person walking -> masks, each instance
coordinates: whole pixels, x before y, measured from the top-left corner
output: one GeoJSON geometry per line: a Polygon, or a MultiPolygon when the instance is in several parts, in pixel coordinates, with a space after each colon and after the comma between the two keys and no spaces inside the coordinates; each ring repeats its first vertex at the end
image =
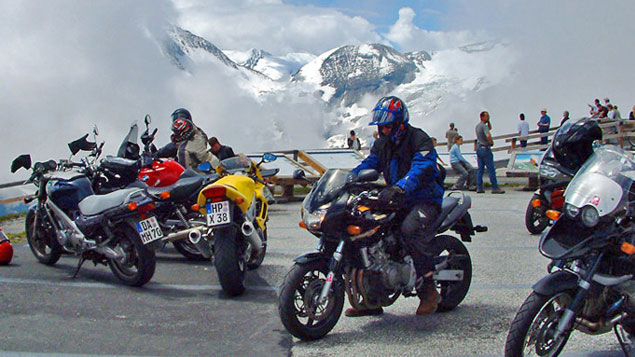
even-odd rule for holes
{"type": "Polygon", "coordinates": [[[347,145],[349,149],[358,150],[362,149],[361,148],[361,145],[359,139],[360,138],[357,138],[354,130],[352,130],[350,131],[350,135],[347,139],[347,145]]]}
{"type": "Polygon", "coordinates": [[[455,137],[455,141],[450,151],[450,165],[459,176],[455,185],[450,188],[453,190],[476,190],[475,182],[476,180],[476,170],[463,156],[460,150],[460,146],[463,144],[463,138],[460,134],[455,137]]]}
{"type": "Polygon", "coordinates": [[[483,184],[483,174],[486,166],[487,167],[490,181],[492,188],[492,193],[497,194],[501,194],[506,193],[498,185],[494,163],[493,156],[491,149],[493,145],[493,140],[490,133],[491,127],[490,116],[487,111],[480,112],[480,121],[476,126],[475,131],[476,135],[475,148],[477,155],[477,162],[478,166],[476,178],[477,193],[484,193],[483,184]]]}
{"type": "MultiPolygon", "coordinates": [[[[549,131],[550,125],[550,118],[547,114],[547,110],[544,108],[542,109],[541,110],[541,115],[540,119],[538,123],[538,129],[539,133],[546,133],[549,131]]],[[[544,136],[542,137],[541,138],[541,144],[543,145],[547,145],[548,143],[548,136],[544,136]]],[[[545,149],[542,150],[546,150],[546,147],[545,149]]]]}
{"type": "Polygon", "coordinates": [[[445,136],[447,140],[447,147],[448,151],[450,150],[455,141],[455,137],[458,135],[458,131],[455,127],[455,125],[452,121],[449,125],[449,129],[446,131],[445,136]]]}
{"type": "Polygon", "coordinates": [[[524,113],[520,113],[519,118],[520,118],[520,122],[518,124],[518,132],[520,144],[521,147],[524,148],[527,146],[527,141],[529,133],[529,125],[527,121],[526,122],[524,113]]]}

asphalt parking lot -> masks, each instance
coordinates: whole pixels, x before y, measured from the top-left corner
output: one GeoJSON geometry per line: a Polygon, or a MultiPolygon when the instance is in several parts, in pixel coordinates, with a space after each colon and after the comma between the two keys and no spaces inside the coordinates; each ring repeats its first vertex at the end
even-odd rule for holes
{"type": "MultiPolygon", "coordinates": [[[[473,262],[472,286],[466,299],[452,312],[421,317],[413,315],[418,303],[417,298],[400,299],[381,316],[350,318],[343,316],[330,334],[320,341],[305,343],[291,337],[284,329],[277,315],[277,290],[294,257],[315,247],[318,240],[298,227],[299,202],[271,205],[269,228],[269,250],[262,267],[248,274],[248,292],[237,298],[231,298],[222,293],[213,267],[207,262],[189,262],[169,246],[157,253],[158,265],[152,281],[142,288],[123,287],[107,268],[86,263],[75,279],[71,278],[77,263],[76,257],[64,257],[53,267],[38,264],[25,243],[14,243],[15,255],[12,265],[0,267],[0,355],[132,355],[175,356],[186,355],[337,356],[345,355],[498,356],[502,354],[509,323],[537,280],[545,274],[548,261],[536,249],[539,237],[528,234],[524,226],[524,215],[531,193],[507,188],[506,195],[473,194],[472,215],[474,223],[488,225],[489,231],[477,235],[472,243],[467,243],[473,262]]],[[[576,332],[572,336],[563,354],[573,356],[618,356],[622,353],[613,334],[589,336],[576,332]]]]}

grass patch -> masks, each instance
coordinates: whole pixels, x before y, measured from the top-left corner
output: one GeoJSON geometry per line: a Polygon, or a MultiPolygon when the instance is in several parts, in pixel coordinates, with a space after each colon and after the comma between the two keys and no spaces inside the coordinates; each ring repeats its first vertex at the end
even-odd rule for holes
{"type": "Polygon", "coordinates": [[[24,232],[20,232],[22,233],[6,233],[7,236],[11,242],[12,243],[26,242],[26,233],[24,232]]]}
{"type": "Polygon", "coordinates": [[[23,213],[13,213],[2,216],[0,216],[0,223],[2,222],[14,220],[22,217],[26,216],[26,212],[21,212],[23,213]]]}

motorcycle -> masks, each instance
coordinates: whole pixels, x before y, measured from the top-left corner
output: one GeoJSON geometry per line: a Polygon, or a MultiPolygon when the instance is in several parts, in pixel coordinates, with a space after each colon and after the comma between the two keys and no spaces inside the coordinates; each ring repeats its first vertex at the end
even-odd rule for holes
{"type": "Polygon", "coordinates": [[[562,212],[564,201],[563,195],[568,184],[579,169],[593,152],[593,143],[602,139],[602,130],[595,119],[583,118],[577,121],[567,121],[555,132],[552,144],[545,152],[541,159],[539,170],[540,187],[534,194],[528,204],[525,216],[525,224],[528,231],[533,234],[539,234],[553,221],[547,216],[547,212],[562,212]]]}
{"type": "Polygon", "coordinates": [[[210,232],[202,237],[213,250],[214,264],[223,290],[230,295],[234,296],[242,294],[246,288],[244,283],[247,269],[252,270],[258,268],[262,263],[266,253],[268,209],[268,202],[263,193],[266,187],[265,178],[277,174],[278,169],[260,170],[260,164],[276,160],[276,156],[267,152],[257,164],[245,156],[241,155],[223,160],[216,169],[221,178],[200,190],[197,203],[201,212],[206,218],[206,222],[210,232]]]}
{"type": "Polygon", "coordinates": [[[542,235],[539,245],[539,253],[552,260],[548,268],[548,274],[532,287],[533,291],[521,306],[511,324],[505,346],[505,356],[539,355],[544,356],[556,356],[561,352],[574,329],[592,335],[614,331],[623,350],[627,354],[627,342],[632,342],[635,331],[635,201],[635,162],[632,155],[616,146],[607,145],[596,149],[594,153],[580,169],[569,184],[564,195],[565,199],[563,213],[551,212],[556,221],[553,226],[542,235]]]}
{"type": "MultiPolygon", "coordinates": [[[[346,294],[351,305],[358,309],[374,309],[393,304],[400,295],[416,296],[415,288],[416,274],[413,261],[404,248],[400,231],[400,225],[404,217],[404,210],[397,207],[378,204],[378,193],[383,186],[375,182],[379,177],[379,173],[372,169],[360,171],[356,182],[347,182],[350,171],[339,169],[331,169],[326,172],[314,186],[302,203],[300,226],[319,238],[318,250],[296,257],[294,265],[284,278],[280,291],[278,311],[283,325],[294,336],[303,340],[315,340],[324,337],[336,324],[341,314],[346,294]]],[[[430,243],[435,251],[433,276],[442,298],[437,311],[449,311],[459,305],[467,294],[471,283],[472,267],[470,255],[463,242],[470,242],[475,232],[484,232],[488,227],[474,226],[468,210],[471,204],[471,197],[459,192],[452,192],[443,199],[442,210],[436,222],[436,235],[430,243]],[[462,239],[443,233],[449,230],[455,231],[462,239]]],[[[300,172],[293,177],[300,180],[305,176],[300,172]]]]}
{"type": "Polygon", "coordinates": [[[13,161],[11,170],[14,174],[19,168],[32,169],[32,174],[24,184],[33,184],[38,188],[35,197],[24,202],[37,201],[28,209],[25,222],[27,239],[30,249],[41,264],[54,265],[64,253],[77,254],[80,258],[74,277],[78,273],[83,263],[88,260],[109,266],[115,276],[125,284],[132,286],[142,286],[151,279],[155,271],[156,261],[154,251],[151,247],[163,237],[156,218],[152,214],[154,201],[143,189],[135,188],[124,189],[104,195],[94,195],[91,182],[83,171],[84,164],[65,162],[60,164],[53,160],[37,162],[31,168],[31,157],[27,154],[20,156],[13,161]]]}

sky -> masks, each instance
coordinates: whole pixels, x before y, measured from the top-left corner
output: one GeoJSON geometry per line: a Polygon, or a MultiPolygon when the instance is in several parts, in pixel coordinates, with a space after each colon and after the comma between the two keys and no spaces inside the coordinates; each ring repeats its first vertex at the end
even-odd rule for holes
{"type": "Polygon", "coordinates": [[[581,0],[474,0],[394,1],[330,0],[324,1],[276,0],[54,0],[0,0],[0,102],[3,139],[0,143],[0,183],[25,177],[9,173],[10,160],[23,153],[32,153],[34,160],[69,157],[66,144],[98,126],[107,153],[114,153],[133,119],[141,123],[146,112],[153,116],[153,126],[159,127],[158,144],[168,141],[168,115],[177,107],[188,107],[198,121],[238,151],[261,151],[271,149],[289,149],[288,145],[321,146],[324,138],[311,134],[319,131],[324,110],[305,100],[285,98],[263,103],[254,101],[217,69],[196,77],[180,71],[162,57],[160,42],[169,24],[176,24],[205,38],[222,49],[242,50],[261,48],[277,56],[300,51],[316,55],[345,44],[384,43],[404,52],[420,50],[447,54],[447,72],[477,70],[446,52],[471,43],[491,41],[505,45],[505,50],[479,68],[486,77],[498,78],[496,84],[469,98],[453,98],[428,119],[435,125],[420,124],[436,136],[444,137],[440,129],[453,120],[469,139],[479,111],[490,110],[495,135],[515,131],[519,112],[525,112],[531,125],[538,120],[540,107],[547,107],[554,123],[566,108],[576,117],[583,116],[594,98],[610,97],[626,117],[635,103],[631,86],[635,79],[632,69],[635,2],[612,0],[603,1],[581,0]],[[276,142],[265,135],[273,124],[294,131],[286,139],[276,142]]]}

